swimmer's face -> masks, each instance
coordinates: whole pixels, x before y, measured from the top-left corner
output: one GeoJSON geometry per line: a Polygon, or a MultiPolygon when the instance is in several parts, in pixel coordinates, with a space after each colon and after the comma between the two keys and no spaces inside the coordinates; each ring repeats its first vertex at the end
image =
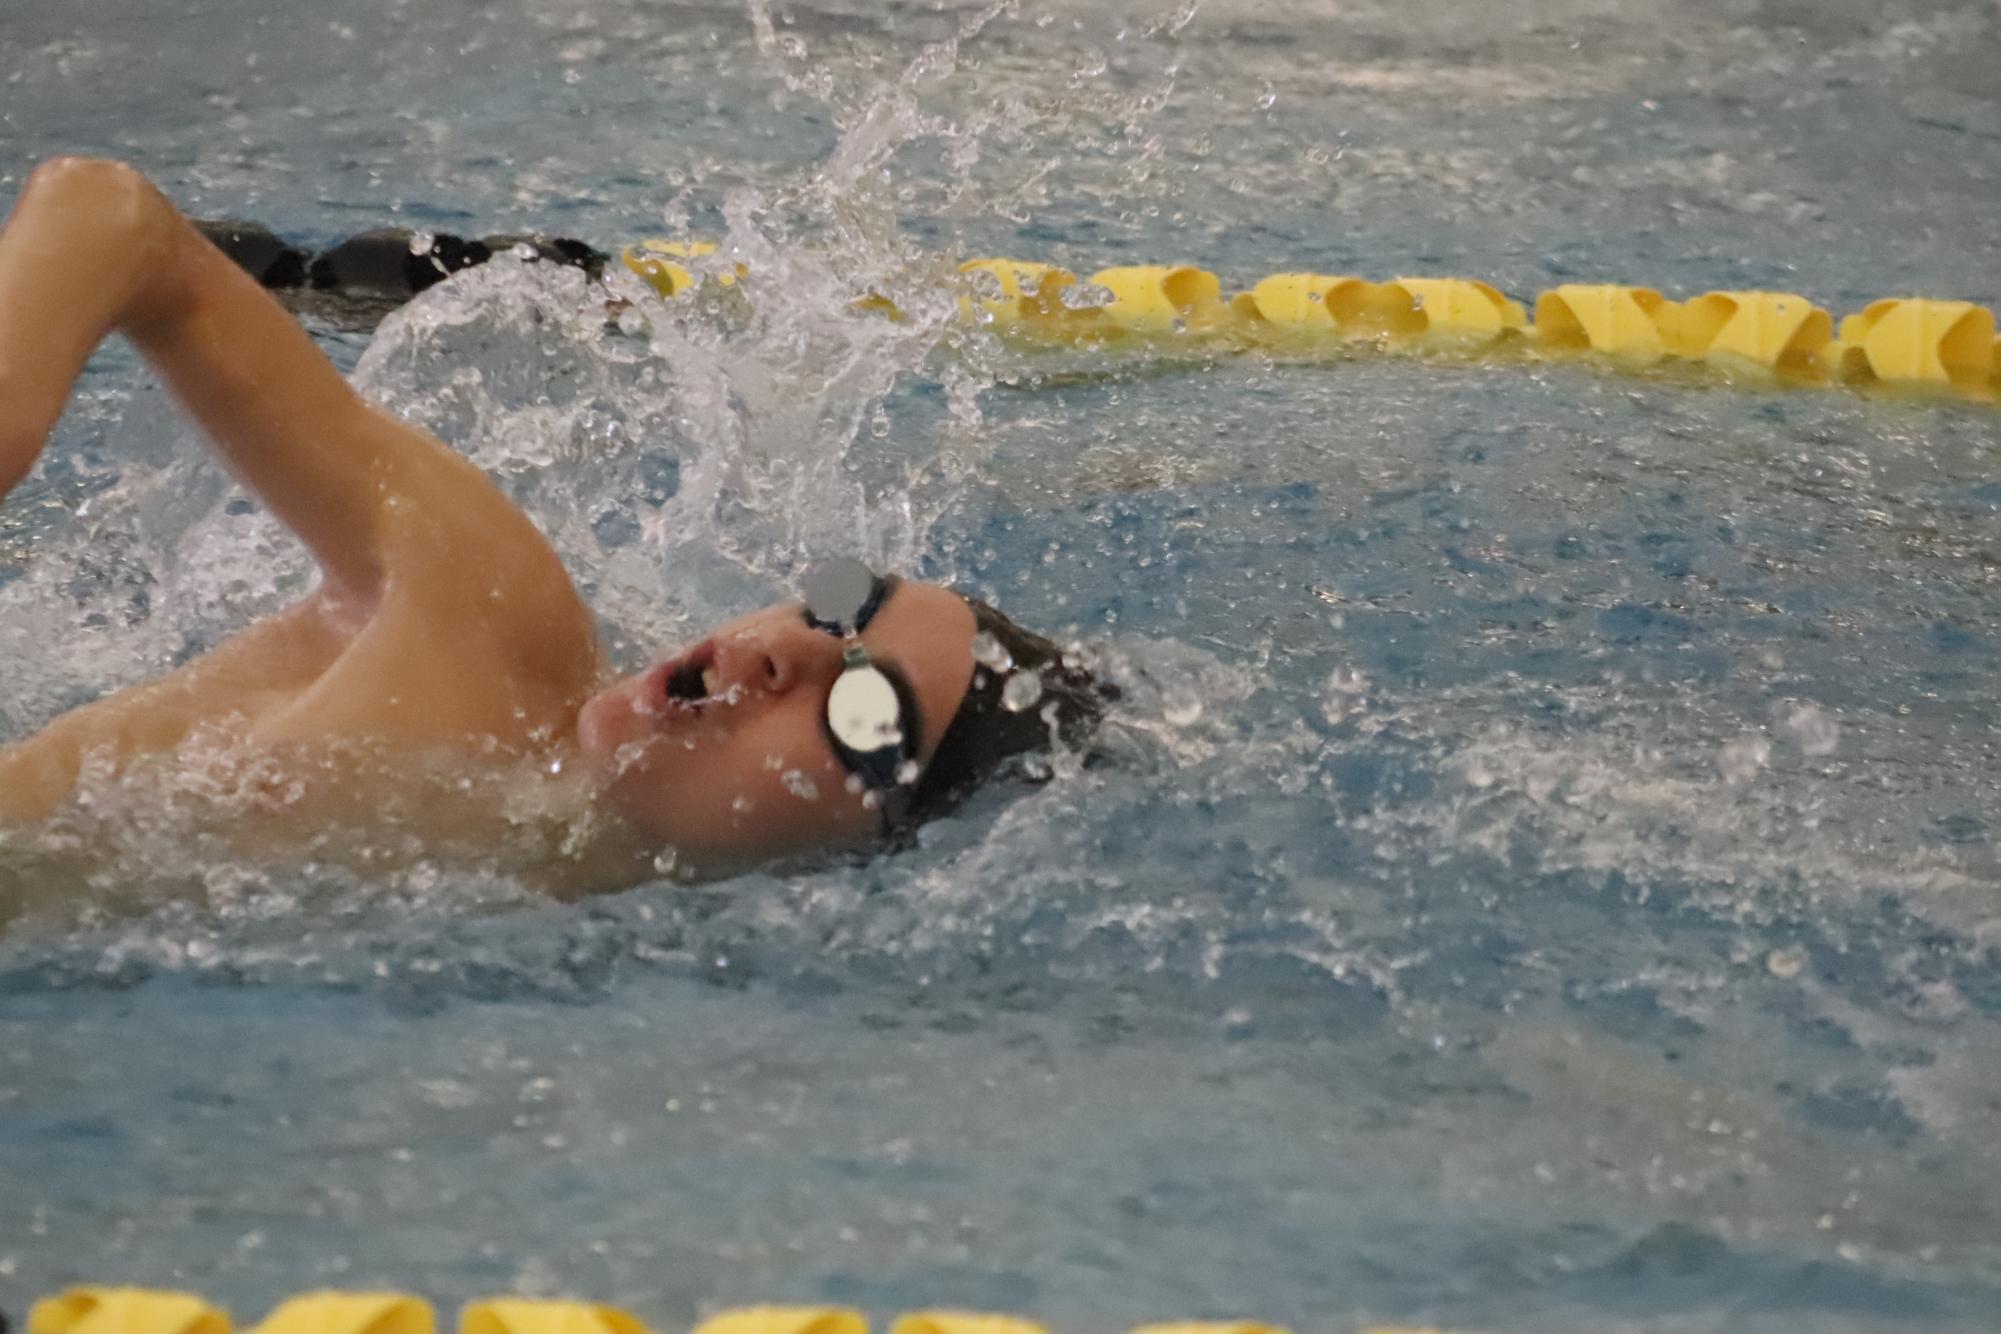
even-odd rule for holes
{"type": "MultiPolygon", "coordinates": [[[[832,747],[823,721],[829,692],[842,669],[842,641],[804,621],[799,602],[774,606],[726,624],[700,643],[614,685],[590,699],[579,716],[578,734],[583,753],[600,776],[605,803],[639,831],[696,862],[712,865],[801,851],[866,837],[882,824],[832,747]]],[[[871,659],[902,673],[917,704],[921,762],[928,762],[968,688],[973,668],[974,614],[960,596],[940,586],[906,582],[896,585],[860,638],[871,659]]]]}

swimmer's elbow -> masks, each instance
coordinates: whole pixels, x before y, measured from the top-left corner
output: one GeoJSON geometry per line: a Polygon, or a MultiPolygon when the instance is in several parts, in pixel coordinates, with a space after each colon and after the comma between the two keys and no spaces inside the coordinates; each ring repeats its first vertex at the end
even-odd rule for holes
{"type": "Polygon", "coordinates": [[[169,266],[163,262],[172,253],[177,210],[143,173],[128,163],[111,159],[69,156],[47,159],[31,173],[16,207],[17,219],[39,214],[62,240],[71,262],[92,269],[97,282],[120,294],[113,323],[121,327],[162,313],[161,275],[169,266]]]}
{"type": "Polygon", "coordinates": [[[62,155],[42,161],[29,176],[22,193],[20,207],[89,208],[93,220],[137,232],[150,224],[160,196],[143,174],[129,163],[112,159],[62,155]]]}

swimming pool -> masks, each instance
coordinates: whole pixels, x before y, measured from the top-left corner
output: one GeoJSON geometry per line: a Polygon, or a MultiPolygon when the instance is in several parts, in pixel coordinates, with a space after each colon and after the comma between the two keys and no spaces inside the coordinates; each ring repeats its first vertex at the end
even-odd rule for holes
{"type": "MultiPolygon", "coordinates": [[[[952,259],[993,252],[1096,266],[1187,256],[1242,282],[1278,268],[1467,273],[1523,294],[1568,279],[1797,289],[1841,311],[1898,291],[2001,299],[2001,22],[1990,7],[1561,3],[1506,19],[1444,4],[928,7],[338,1],[283,18],[245,0],[27,6],[0,22],[0,195],[54,150],[131,156],[194,212],[248,214],[313,244],[376,224],[621,239],[680,227],[747,246],[761,281],[754,315],[608,333],[569,275],[493,265],[429,293],[375,335],[323,334],[371,390],[501,472],[590,582],[625,653],[773,593],[796,551],[847,534],[1103,646],[1129,686],[1108,762],[980,801],[897,858],[560,904],[424,867],[382,882],[234,861],[170,808],[112,807],[85,824],[123,863],[0,934],[0,1307],[84,1278],[196,1287],[248,1316],[310,1285],[573,1293],[626,1305],[666,1329],[720,1303],[773,1299],[994,1306],[1089,1330],[1160,1316],[1242,1312],[1318,1330],[1384,1317],[1487,1329],[1988,1329],[2001,1302],[2001,973],[1995,968],[2001,414],[1980,406],[1736,389],[1560,368],[1380,360],[1044,359],[851,315],[847,295],[873,282],[919,305],[952,259]]],[[[304,566],[197,456],[159,391],[115,348],[94,363],[43,473],[0,520],[0,731],[17,729],[204,642],[297,584],[304,566]]]]}

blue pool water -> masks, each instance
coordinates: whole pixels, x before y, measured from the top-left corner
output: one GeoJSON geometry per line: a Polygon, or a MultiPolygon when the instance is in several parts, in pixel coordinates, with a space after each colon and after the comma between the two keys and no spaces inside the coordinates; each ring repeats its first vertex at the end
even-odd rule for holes
{"type": "MultiPolygon", "coordinates": [[[[1991,409],[1505,365],[1026,356],[943,332],[938,275],[961,256],[1200,261],[1239,284],[1282,268],[1483,275],[1521,295],[1572,278],[1797,289],[1839,311],[1896,292],[2001,300],[2001,16],[1986,5],[1556,2],[1511,16],[1447,3],[765,7],[620,0],[336,1],[292,14],[240,0],[24,2],[0,17],[0,201],[52,151],[130,156],[194,213],[248,215],[312,244],[377,224],[620,238],[682,228],[731,240],[759,274],[755,306],[611,332],[573,277],[500,262],[432,291],[373,335],[319,331],[367,390],[496,470],[553,534],[628,655],[778,593],[797,552],[852,539],[1101,648],[1128,694],[1101,759],[1029,792],[989,793],[898,857],[548,904],[493,876],[425,866],[381,880],[236,860],[171,803],[110,803],[77,823],[110,867],[65,878],[17,839],[0,950],[0,1311],[84,1278],[196,1287],[245,1317],[315,1285],[589,1295],[671,1328],[727,1302],[997,1306],[1088,1331],[1156,1317],[1251,1314],[1315,1331],[1386,1318],[1492,1330],[1989,1330],[2001,1305],[2000,863],[2001,417],[1991,409]],[[897,327],[846,310],[874,285],[918,313],[897,327]]],[[[302,558],[218,477],[127,350],[96,359],[40,473],[0,512],[0,736],[177,659],[298,586],[302,558]]]]}

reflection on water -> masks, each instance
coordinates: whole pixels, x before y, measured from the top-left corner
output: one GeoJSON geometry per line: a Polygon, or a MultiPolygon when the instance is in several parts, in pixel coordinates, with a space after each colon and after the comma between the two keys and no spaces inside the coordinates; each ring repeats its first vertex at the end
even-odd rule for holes
{"type": "MultiPolygon", "coordinates": [[[[69,906],[11,926],[0,951],[1,1274],[30,1292],[86,1276],[170,1282],[256,1305],[314,1283],[590,1293],[667,1322],[748,1297],[1002,1305],[1081,1325],[1234,1310],[1296,1321],[1426,1316],[1481,1328],[1977,1328],[1997,1299],[1995,910],[1997,419],[1990,411],[1612,380],[1578,368],[1033,360],[948,332],[952,260],[994,249],[1082,265],[1189,255],[1239,278],[1288,266],[1490,275],[1521,291],[1574,277],[1799,288],[1833,305],[1909,287],[1973,295],[2001,236],[1990,69],[2001,39],[1988,12],[1562,7],[1525,29],[1444,6],[848,12],[588,3],[463,15],[379,0],[336,5],[321,43],[280,42],[223,0],[163,37],[143,8],[80,22],[52,9],[0,27],[0,67],[21,73],[0,136],[19,161],[59,144],[134,154],[189,203],[324,237],[387,217],[621,237],[683,223],[719,238],[755,283],[616,322],[574,272],[500,261],[431,291],[361,346],[327,341],[370,393],[451,439],[509,485],[572,562],[625,658],[773,595],[813,550],[845,549],[942,577],[1107,653],[1127,698],[1099,753],[1031,791],[989,793],[900,856],[552,906],[495,875],[423,863],[387,878],[226,857],[161,810],[78,816],[74,836],[130,849],[110,883],[40,882],[69,906]],[[906,324],[851,311],[862,292],[892,296],[906,324]],[[214,113],[190,127],[156,109],[185,95],[214,113]]],[[[303,558],[210,468],[127,355],[96,363],[49,459],[0,528],[0,724],[9,733],[182,656],[305,585],[303,558]]]]}

